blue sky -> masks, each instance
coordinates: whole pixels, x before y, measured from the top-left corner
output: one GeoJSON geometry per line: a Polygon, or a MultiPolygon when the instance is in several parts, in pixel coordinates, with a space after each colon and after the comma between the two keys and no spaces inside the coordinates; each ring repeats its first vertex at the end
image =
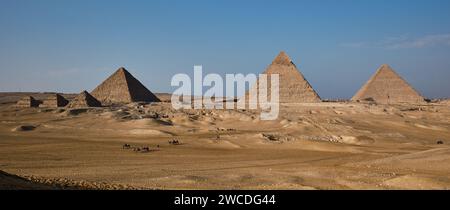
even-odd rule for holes
{"type": "Polygon", "coordinates": [[[202,64],[205,73],[261,73],[282,49],[287,52],[322,98],[350,98],[381,64],[388,63],[426,97],[450,97],[450,0],[312,0],[304,1],[246,0],[202,0],[121,1],[107,0],[0,0],[0,91],[42,91],[79,92],[84,89],[91,90],[119,67],[124,66],[154,92],[171,92],[170,79],[176,73],[193,73],[193,65],[202,64]]]}

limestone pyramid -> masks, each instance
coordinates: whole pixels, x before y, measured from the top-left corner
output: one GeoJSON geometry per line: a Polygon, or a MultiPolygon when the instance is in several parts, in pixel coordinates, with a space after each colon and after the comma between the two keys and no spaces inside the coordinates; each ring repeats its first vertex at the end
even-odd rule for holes
{"type": "Polygon", "coordinates": [[[16,103],[15,107],[23,108],[38,107],[40,103],[40,102],[33,97],[31,96],[27,96],[22,98],[16,103]]]}
{"type": "MultiPolygon", "coordinates": [[[[321,98],[319,96],[296,66],[285,52],[281,51],[278,55],[273,61],[272,64],[262,73],[268,75],[267,81],[268,83],[268,98],[270,98],[270,74],[279,74],[279,103],[312,103],[321,102],[321,98]]],[[[252,88],[256,88],[255,84],[252,88]]],[[[245,95],[248,96],[248,91],[245,95]]]]}
{"type": "Polygon", "coordinates": [[[66,106],[69,108],[74,108],[93,107],[101,107],[101,102],[100,102],[94,97],[86,91],[83,91],[74,99],[66,106]]]}
{"type": "Polygon", "coordinates": [[[41,107],[50,108],[63,107],[67,105],[70,102],[61,95],[59,94],[53,94],[46,99],[45,99],[41,105],[38,106],[41,107]]]}
{"type": "Polygon", "coordinates": [[[113,74],[91,92],[91,94],[103,104],[123,103],[138,102],[138,101],[145,102],[160,102],[160,100],[140,82],[128,72],[125,68],[121,67],[113,74]]]}
{"type": "Polygon", "coordinates": [[[424,102],[424,98],[411,86],[387,64],[383,64],[377,71],[361,89],[353,96],[352,101],[374,101],[381,104],[410,103],[419,103],[424,102]]]}

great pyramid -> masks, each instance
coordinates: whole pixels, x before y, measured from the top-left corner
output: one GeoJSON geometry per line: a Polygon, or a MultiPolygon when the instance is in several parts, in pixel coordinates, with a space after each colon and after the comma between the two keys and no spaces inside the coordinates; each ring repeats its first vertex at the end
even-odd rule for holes
{"type": "Polygon", "coordinates": [[[136,102],[160,102],[160,100],[150,91],[134,77],[128,72],[125,68],[121,67],[101,84],[93,90],[91,94],[103,104],[125,103],[136,102]]]}
{"type": "MultiPolygon", "coordinates": [[[[271,78],[270,77],[271,74],[279,74],[279,103],[312,103],[321,102],[321,98],[319,96],[302,74],[297,68],[290,58],[286,53],[282,51],[277,56],[272,63],[263,73],[268,75],[267,81],[268,89],[268,97],[270,100],[270,94],[271,90],[270,85],[271,78]]],[[[249,93],[247,91],[246,95],[247,97],[249,93]]],[[[256,88],[255,84],[252,88],[256,88]]],[[[248,100],[248,97],[245,99],[248,100]]]]}
{"type": "Polygon", "coordinates": [[[352,101],[374,101],[381,104],[410,103],[419,103],[424,102],[424,98],[387,64],[383,64],[377,71],[363,87],[353,96],[352,101]]]}
{"type": "Polygon", "coordinates": [[[15,107],[23,108],[38,107],[40,103],[40,102],[33,97],[31,96],[27,96],[22,98],[16,103],[15,107]]]}
{"type": "Polygon", "coordinates": [[[52,95],[48,97],[48,98],[44,100],[42,104],[39,105],[39,107],[53,108],[58,107],[63,107],[65,106],[70,102],[61,95],[59,94],[52,94],[52,95]]]}
{"type": "Polygon", "coordinates": [[[101,102],[100,102],[94,97],[86,91],[83,91],[66,106],[69,108],[74,108],[93,107],[101,107],[101,102]]]}

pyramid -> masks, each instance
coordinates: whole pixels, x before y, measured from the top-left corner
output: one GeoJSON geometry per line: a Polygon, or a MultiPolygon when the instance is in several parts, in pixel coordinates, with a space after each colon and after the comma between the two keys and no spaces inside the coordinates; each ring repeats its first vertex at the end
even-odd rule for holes
{"type": "Polygon", "coordinates": [[[424,102],[424,98],[415,90],[399,75],[388,65],[384,63],[377,71],[361,89],[353,96],[352,101],[374,101],[381,104],[410,103],[419,103],[424,102]]]}
{"type": "Polygon", "coordinates": [[[59,94],[53,94],[46,99],[45,99],[41,105],[39,105],[39,107],[50,108],[63,107],[67,105],[69,103],[67,99],[66,99],[62,96],[59,94]]]}
{"type": "MultiPolygon", "coordinates": [[[[268,87],[268,97],[270,100],[271,87],[270,89],[271,74],[279,74],[279,103],[312,103],[321,102],[321,98],[319,96],[302,74],[297,68],[290,58],[286,53],[282,51],[278,55],[273,61],[272,64],[262,73],[268,75],[267,79],[268,87]]],[[[255,84],[252,88],[257,88],[255,84]]],[[[245,94],[248,96],[248,92],[245,94]]],[[[248,97],[246,98],[248,101],[248,97]]]]}
{"type": "Polygon", "coordinates": [[[101,107],[101,102],[100,102],[94,97],[86,91],[83,91],[74,99],[66,106],[69,108],[74,108],[93,107],[101,107]]]}
{"type": "Polygon", "coordinates": [[[27,96],[25,97],[24,97],[17,102],[15,106],[20,108],[24,108],[37,107],[39,106],[40,102],[33,97],[31,96],[27,96]]]}
{"type": "Polygon", "coordinates": [[[128,72],[125,68],[121,67],[113,74],[91,92],[92,96],[98,99],[103,104],[125,103],[138,102],[160,102],[160,100],[150,91],[134,77],[128,72]]]}

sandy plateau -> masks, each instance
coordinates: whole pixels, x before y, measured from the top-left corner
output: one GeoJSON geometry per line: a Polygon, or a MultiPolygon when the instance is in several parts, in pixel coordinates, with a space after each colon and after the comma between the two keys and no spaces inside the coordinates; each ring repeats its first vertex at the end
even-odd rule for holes
{"type": "Polygon", "coordinates": [[[38,189],[47,187],[93,189],[450,189],[450,105],[444,102],[421,105],[374,105],[345,102],[313,103],[290,103],[282,105],[279,119],[275,121],[259,121],[259,113],[254,111],[236,110],[173,110],[168,102],[140,104],[136,103],[115,107],[74,109],[62,108],[14,108],[14,94],[3,94],[0,109],[0,170],[5,172],[0,175],[1,187],[5,188],[27,184],[38,189]],[[150,151],[133,151],[134,147],[149,147],[150,151]],[[179,145],[168,144],[173,139],[179,140],[179,145]],[[126,143],[131,148],[123,148],[126,143]]]}

